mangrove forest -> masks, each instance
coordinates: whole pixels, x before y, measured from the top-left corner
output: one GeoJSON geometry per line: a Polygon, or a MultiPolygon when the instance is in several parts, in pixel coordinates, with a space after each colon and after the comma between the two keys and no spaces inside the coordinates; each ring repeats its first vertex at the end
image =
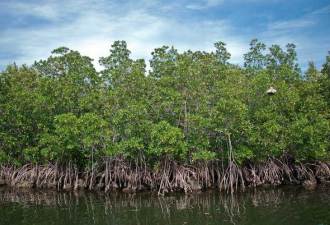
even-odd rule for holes
{"type": "Polygon", "coordinates": [[[89,190],[105,192],[120,191],[127,192],[154,191],[161,195],[177,191],[186,193],[211,189],[229,193],[259,186],[298,184],[312,189],[319,184],[330,184],[330,51],[320,69],[311,61],[307,69],[301,69],[297,60],[296,46],[292,44],[268,46],[254,38],[250,44],[249,50],[243,55],[244,63],[240,65],[230,63],[230,55],[224,42],[216,42],[211,52],[189,50],[182,52],[173,47],[163,46],[153,51],[148,62],[143,59],[133,59],[125,41],[116,41],[112,44],[108,55],[100,58],[98,63],[74,50],[63,47],[55,49],[47,59],[36,61],[31,65],[9,65],[0,74],[0,185],[63,190],[89,190]],[[102,69],[95,69],[96,62],[102,69]]]}

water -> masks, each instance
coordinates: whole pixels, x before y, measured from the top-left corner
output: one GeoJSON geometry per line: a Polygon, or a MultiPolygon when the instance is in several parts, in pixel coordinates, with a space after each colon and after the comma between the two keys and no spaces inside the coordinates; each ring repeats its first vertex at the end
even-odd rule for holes
{"type": "Polygon", "coordinates": [[[213,225],[217,224],[268,225],[305,225],[323,225],[330,224],[330,189],[325,187],[310,191],[305,190],[300,187],[291,187],[268,189],[259,189],[255,191],[250,191],[232,196],[228,195],[222,195],[215,191],[190,195],[178,194],[162,197],[149,193],[144,193],[132,195],[118,194],[107,195],[91,193],[76,193],[48,191],[14,190],[6,188],[0,189],[0,225],[51,225],[55,224],[72,225],[96,224],[127,225],[161,225],[180,224],[213,225]]]}

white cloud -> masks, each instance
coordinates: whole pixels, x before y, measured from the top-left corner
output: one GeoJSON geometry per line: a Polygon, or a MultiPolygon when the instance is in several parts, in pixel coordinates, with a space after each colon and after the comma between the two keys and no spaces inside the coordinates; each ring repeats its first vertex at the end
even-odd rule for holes
{"type": "Polygon", "coordinates": [[[57,5],[51,4],[35,4],[20,2],[14,2],[6,1],[8,2],[4,2],[0,3],[0,6],[8,11],[13,11],[20,12],[20,16],[25,15],[42,17],[42,18],[54,20],[59,18],[58,10],[53,8],[58,6],[57,5]]]}
{"type": "MultiPolygon", "coordinates": [[[[0,64],[5,65],[15,60],[18,64],[25,63],[29,64],[36,60],[48,57],[52,49],[62,46],[66,46],[94,59],[95,66],[99,69],[98,60],[100,56],[108,55],[111,43],[116,40],[126,40],[134,58],[141,58],[150,59],[150,54],[154,48],[164,45],[174,46],[181,52],[189,49],[196,50],[213,51],[213,42],[220,41],[227,43],[227,47],[232,56],[231,63],[242,63],[242,56],[248,49],[248,42],[256,36],[269,45],[275,43],[283,46],[290,41],[297,44],[299,52],[308,56],[308,52],[314,52],[307,43],[312,41],[291,31],[299,31],[314,26],[317,21],[312,15],[326,12],[328,8],[312,12],[307,16],[287,21],[274,21],[265,26],[258,34],[252,28],[253,36],[238,29],[227,19],[211,19],[205,16],[199,20],[192,20],[168,15],[173,11],[183,10],[184,4],[175,2],[165,5],[157,1],[146,0],[138,1],[130,1],[119,4],[114,1],[97,0],[81,0],[78,5],[75,0],[45,0],[41,5],[33,4],[12,2],[0,3],[0,7],[7,9],[17,9],[11,12],[19,19],[24,19],[26,15],[50,21],[50,23],[44,26],[17,27],[13,26],[0,30],[0,64]],[[6,56],[6,52],[17,54],[14,56],[6,56]]],[[[214,6],[223,4],[224,0],[218,1],[203,1],[204,6],[214,6]]],[[[251,1],[261,1],[259,0],[247,0],[251,1]]],[[[233,0],[237,2],[242,0],[233,0]]]]}
{"type": "MultiPolygon", "coordinates": [[[[69,18],[71,22],[55,23],[55,25],[48,26],[31,29],[29,28],[13,28],[2,32],[0,42],[1,48],[5,48],[11,52],[20,52],[19,56],[14,60],[18,63],[30,63],[41,58],[46,58],[54,48],[61,46],[65,46],[79,51],[83,54],[95,59],[94,63],[99,69],[98,58],[108,54],[110,44],[115,40],[126,40],[134,58],[142,58],[149,59],[151,51],[155,48],[164,45],[173,45],[181,51],[190,49],[197,50],[212,50],[214,42],[221,40],[228,43],[228,48],[233,57],[233,62],[239,62],[242,54],[243,45],[246,46],[246,42],[231,34],[231,30],[229,22],[224,20],[203,20],[195,22],[180,22],[174,18],[170,18],[152,13],[146,9],[137,9],[128,5],[124,8],[118,9],[115,5],[109,6],[99,2],[98,6],[95,5],[88,10],[84,11],[76,6],[75,11],[79,12],[73,17],[69,18]]],[[[48,18],[54,21],[53,16],[62,13],[60,3],[51,6],[54,14],[48,18]]],[[[37,16],[44,17],[44,13],[39,9],[37,16]]],[[[23,6],[21,10],[25,11],[26,10],[23,6]]],[[[83,9],[88,5],[82,5],[83,9]]],[[[212,2],[208,4],[216,4],[212,2]]],[[[47,9],[46,5],[43,9],[47,9]]]]}

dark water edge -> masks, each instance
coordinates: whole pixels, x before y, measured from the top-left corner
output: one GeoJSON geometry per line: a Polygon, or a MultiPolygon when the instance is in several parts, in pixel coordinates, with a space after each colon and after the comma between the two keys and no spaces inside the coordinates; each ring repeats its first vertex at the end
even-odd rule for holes
{"type": "Polygon", "coordinates": [[[188,195],[177,193],[161,197],[149,192],[133,194],[113,193],[108,194],[84,192],[60,192],[47,190],[17,189],[6,187],[0,188],[0,225],[36,225],[69,224],[74,225],[93,224],[140,225],[183,224],[210,225],[216,224],[269,225],[278,224],[301,225],[308,224],[323,225],[330,224],[330,186],[320,186],[314,190],[306,190],[299,186],[288,185],[274,188],[266,188],[251,189],[242,193],[235,193],[234,195],[222,194],[216,191],[211,191],[188,195]]]}

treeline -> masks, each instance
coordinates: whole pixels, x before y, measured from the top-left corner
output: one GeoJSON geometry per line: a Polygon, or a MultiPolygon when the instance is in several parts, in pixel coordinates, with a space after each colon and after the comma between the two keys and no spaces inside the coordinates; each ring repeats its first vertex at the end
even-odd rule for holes
{"type": "Polygon", "coordinates": [[[197,162],[219,161],[226,166],[233,162],[239,166],[248,163],[264,162],[271,158],[289,157],[297,162],[328,161],[330,156],[330,55],[328,55],[320,72],[311,61],[306,73],[302,73],[297,62],[297,56],[294,44],[288,44],[284,50],[276,44],[269,47],[255,39],[250,42],[250,49],[244,56],[244,66],[234,65],[228,62],[230,55],[223,42],[216,42],[214,52],[190,51],[180,53],[173,47],[164,46],[153,51],[148,71],[144,59],[132,60],[125,41],[115,41],[112,45],[108,56],[100,58],[99,63],[105,68],[99,72],[93,66],[92,59],[70,49],[63,47],[54,50],[48,59],[37,61],[31,66],[22,66],[10,65],[0,73],[0,161],[2,165],[46,164],[67,165],[74,165],[80,170],[97,167],[107,159],[121,158],[136,165],[142,162],[147,167],[157,170],[164,160],[174,161],[182,165],[192,165],[197,162]],[[267,90],[272,87],[276,90],[276,94],[267,94],[267,90]]]}
{"type": "Polygon", "coordinates": [[[266,46],[254,39],[250,45],[250,51],[244,55],[244,67],[229,64],[230,55],[221,41],[215,44],[215,52],[188,51],[180,54],[176,49],[165,46],[154,50],[150,64],[151,70],[147,74],[145,60],[131,60],[125,41],[116,41],[111,47],[110,56],[100,58],[100,63],[105,69],[100,72],[96,71],[90,58],[63,47],[54,50],[48,59],[37,62],[31,66],[22,66],[10,65],[0,75],[0,148],[1,162],[16,163],[58,161],[72,161],[83,166],[93,157],[114,156],[119,154],[129,158],[144,157],[152,163],[163,157],[171,157],[188,163],[194,160],[221,158],[227,155],[230,136],[235,159],[242,163],[246,159],[263,160],[270,156],[278,156],[289,154],[300,160],[327,159],[330,153],[329,128],[330,81],[329,66],[330,60],[329,55],[320,72],[311,62],[306,74],[302,74],[296,62],[297,58],[294,45],[288,44],[285,51],[275,44],[265,54],[266,46]],[[268,96],[265,91],[272,86],[278,91],[272,96],[268,96]]]}

